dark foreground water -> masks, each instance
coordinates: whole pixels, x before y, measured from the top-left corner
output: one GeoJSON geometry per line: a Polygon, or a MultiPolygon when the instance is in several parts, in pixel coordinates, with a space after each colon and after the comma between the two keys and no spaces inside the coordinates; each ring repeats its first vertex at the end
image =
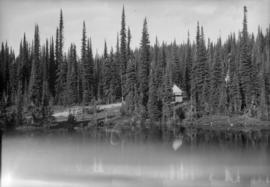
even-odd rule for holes
{"type": "Polygon", "coordinates": [[[23,135],[4,136],[2,144],[2,187],[87,187],[91,186],[96,187],[151,187],[168,186],[199,187],[210,186],[223,187],[227,186],[258,187],[263,187],[270,186],[270,154],[264,147],[256,148],[248,148],[224,146],[212,146],[208,144],[204,144],[200,146],[194,146],[186,145],[178,140],[171,140],[166,142],[156,141],[121,141],[111,138],[100,141],[94,140],[81,135],[67,135],[59,134],[43,135],[25,134],[23,135]]]}

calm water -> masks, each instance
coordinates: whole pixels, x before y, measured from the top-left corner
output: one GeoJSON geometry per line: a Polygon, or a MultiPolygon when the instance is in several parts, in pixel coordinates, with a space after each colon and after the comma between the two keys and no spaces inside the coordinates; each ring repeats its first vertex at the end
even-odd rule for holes
{"type": "Polygon", "coordinates": [[[180,186],[193,186],[197,187],[212,186],[222,187],[229,186],[257,187],[264,186],[270,186],[270,153],[263,148],[255,149],[232,148],[219,146],[212,146],[208,145],[193,147],[186,145],[180,141],[167,141],[166,143],[158,141],[120,141],[116,139],[108,138],[101,141],[81,135],[65,135],[61,134],[53,135],[31,135],[3,136],[2,165],[2,187],[51,187],[66,186],[87,187],[91,186],[96,187],[139,187],[180,186]]]}

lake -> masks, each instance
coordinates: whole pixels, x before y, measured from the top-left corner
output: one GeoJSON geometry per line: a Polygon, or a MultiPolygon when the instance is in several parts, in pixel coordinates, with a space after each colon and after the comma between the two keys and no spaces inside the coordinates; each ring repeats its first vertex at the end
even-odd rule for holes
{"type": "Polygon", "coordinates": [[[270,186],[270,157],[269,146],[264,146],[255,148],[239,147],[235,146],[202,144],[197,146],[187,145],[180,139],[171,139],[167,141],[160,141],[155,139],[144,140],[146,141],[125,138],[125,139],[109,136],[109,138],[94,138],[81,133],[70,134],[66,133],[51,133],[47,134],[23,133],[25,134],[8,135],[4,135],[2,139],[2,187],[53,187],[68,186],[84,187],[88,186],[99,187],[164,187],[171,186],[198,187],[210,186],[223,187],[227,186],[248,187],[263,187],[270,186]]]}

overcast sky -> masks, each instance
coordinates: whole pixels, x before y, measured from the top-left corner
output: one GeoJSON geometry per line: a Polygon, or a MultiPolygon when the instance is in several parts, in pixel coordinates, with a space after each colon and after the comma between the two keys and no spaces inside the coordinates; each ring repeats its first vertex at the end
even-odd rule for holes
{"type": "Polygon", "coordinates": [[[147,16],[151,45],[157,35],[159,41],[164,41],[168,43],[176,39],[177,44],[186,41],[188,29],[190,32],[191,39],[195,40],[196,26],[198,20],[204,27],[205,35],[213,40],[220,36],[225,39],[230,32],[237,32],[241,30],[243,17],[243,6],[246,5],[248,9],[248,28],[250,32],[257,32],[258,24],[264,29],[270,24],[270,0],[171,0],[128,0],[124,1],[118,0],[26,0],[0,0],[0,42],[7,40],[17,53],[20,41],[25,31],[28,41],[33,40],[34,24],[39,23],[41,42],[44,43],[46,37],[55,36],[56,28],[59,21],[59,13],[61,8],[63,9],[64,21],[64,25],[65,51],[73,41],[80,50],[80,45],[83,19],[86,23],[87,33],[92,39],[93,49],[102,52],[105,39],[109,45],[115,47],[117,33],[120,29],[121,15],[122,7],[124,3],[126,14],[126,24],[130,27],[132,36],[132,47],[138,47],[140,42],[143,20],[147,16]]]}

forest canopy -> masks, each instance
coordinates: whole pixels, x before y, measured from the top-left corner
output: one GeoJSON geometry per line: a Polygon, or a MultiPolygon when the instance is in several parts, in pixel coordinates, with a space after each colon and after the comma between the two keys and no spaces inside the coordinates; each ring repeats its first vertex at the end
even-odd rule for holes
{"type": "Polygon", "coordinates": [[[1,102],[9,106],[16,105],[17,115],[28,105],[45,108],[50,105],[59,105],[68,106],[81,104],[89,105],[95,102],[108,104],[121,101],[125,103],[128,114],[137,114],[144,119],[148,118],[152,121],[169,120],[173,114],[172,102],[173,98],[172,88],[174,84],[185,92],[185,100],[192,115],[198,117],[205,115],[218,114],[228,115],[250,113],[254,117],[270,121],[270,25],[264,32],[259,25],[257,33],[248,33],[247,7],[243,7],[243,22],[241,32],[230,34],[224,42],[219,37],[216,42],[206,38],[204,33],[207,29],[197,22],[195,43],[187,33],[186,42],[180,43],[173,42],[167,43],[160,41],[157,36],[155,43],[151,44],[149,38],[148,21],[145,17],[142,23],[142,31],[139,49],[132,49],[130,45],[132,38],[132,29],[127,27],[125,10],[123,6],[121,18],[121,29],[116,36],[117,40],[115,46],[108,46],[104,41],[104,54],[93,56],[92,42],[87,31],[87,25],[83,21],[81,36],[81,46],[77,46],[73,43],[69,44],[65,43],[65,27],[64,12],[60,9],[59,24],[55,31],[55,35],[47,38],[45,43],[40,43],[40,32],[38,24],[35,25],[33,39],[27,39],[25,33],[21,40],[18,55],[16,55],[8,42],[2,43],[0,49],[0,92],[1,102]],[[63,50],[65,45],[69,45],[68,51],[63,50]]]}

